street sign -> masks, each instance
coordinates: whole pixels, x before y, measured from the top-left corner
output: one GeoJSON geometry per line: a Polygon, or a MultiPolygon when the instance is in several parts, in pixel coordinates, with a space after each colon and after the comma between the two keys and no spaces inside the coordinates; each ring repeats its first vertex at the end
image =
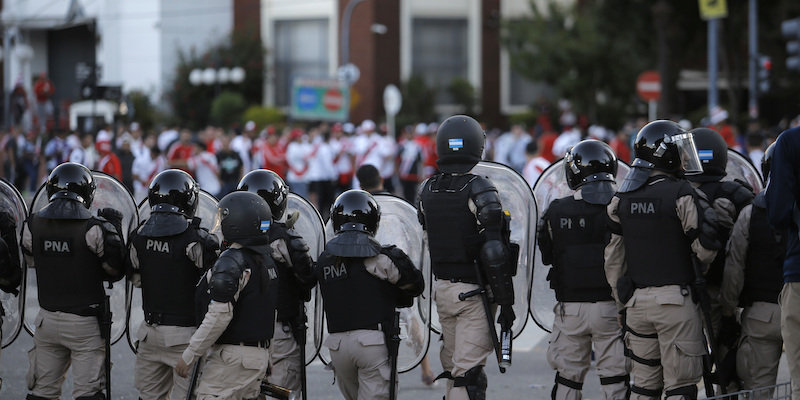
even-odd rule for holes
{"type": "Polygon", "coordinates": [[[345,82],[337,80],[302,78],[297,78],[293,81],[290,114],[291,118],[301,120],[346,121],[348,116],[350,97],[349,85],[345,82]]]}
{"type": "Polygon", "coordinates": [[[728,13],[727,7],[726,0],[699,0],[700,15],[703,20],[707,20],[723,18],[727,17],[728,13]]]}
{"type": "Polygon", "coordinates": [[[383,95],[384,106],[386,113],[393,116],[397,114],[400,110],[402,105],[402,96],[400,91],[394,84],[390,84],[385,87],[383,95]]]}
{"type": "Polygon", "coordinates": [[[645,101],[655,101],[659,100],[661,93],[661,87],[660,76],[658,72],[650,70],[651,71],[646,71],[639,75],[636,85],[638,95],[645,101]]]}

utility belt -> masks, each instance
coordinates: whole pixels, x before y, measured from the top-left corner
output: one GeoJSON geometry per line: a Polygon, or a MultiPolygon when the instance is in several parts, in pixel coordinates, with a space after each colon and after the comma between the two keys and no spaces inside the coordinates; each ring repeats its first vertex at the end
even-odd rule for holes
{"type": "Polygon", "coordinates": [[[91,305],[71,307],[56,307],[52,309],[45,307],[40,308],[53,312],[61,312],[87,317],[96,317],[100,315],[100,304],[91,304],[91,305]]]}
{"type": "Polygon", "coordinates": [[[232,345],[263,348],[265,349],[269,348],[270,344],[270,340],[257,341],[247,342],[236,342],[228,340],[224,340],[222,341],[218,341],[217,344],[232,345]]]}
{"type": "Polygon", "coordinates": [[[188,316],[168,314],[157,312],[145,312],[145,322],[149,325],[163,325],[185,327],[192,327],[196,326],[196,321],[194,316],[188,316]]]}
{"type": "Polygon", "coordinates": [[[451,278],[441,277],[437,277],[434,279],[444,281],[448,281],[452,283],[462,283],[475,284],[479,284],[478,281],[477,277],[459,277],[451,278]]]}
{"type": "MultiPolygon", "coordinates": [[[[636,289],[641,289],[651,287],[658,287],[674,285],[680,286],[682,291],[685,289],[687,290],[693,286],[689,283],[681,283],[673,282],[667,283],[646,285],[635,282],[627,275],[619,278],[617,282],[617,292],[619,300],[622,304],[626,304],[632,297],[636,289]]],[[[692,298],[695,303],[697,303],[696,296],[693,289],[692,292],[692,298]]]]}

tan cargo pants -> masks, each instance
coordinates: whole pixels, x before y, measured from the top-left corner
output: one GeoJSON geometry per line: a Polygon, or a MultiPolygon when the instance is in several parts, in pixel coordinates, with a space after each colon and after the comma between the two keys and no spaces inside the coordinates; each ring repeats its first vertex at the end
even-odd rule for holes
{"type": "Polygon", "coordinates": [[[790,282],[784,284],[779,297],[779,301],[781,312],[781,331],[784,342],[787,360],[789,368],[792,385],[792,396],[793,400],[800,400],[800,282],[790,282]]]}
{"type": "Polygon", "coordinates": [[[185,399],[191,377],[181,378],[175,371],[177,360],[181,358],[183,352],[186,348],[196,328],[192,327],[185,327],[152,325],[142,322],[137,333],[138,347],[134,375],[134,386],[139,392],[140,399],[147,400],[185,399]]]}
{"type": "Polygon", "coordinates": [[[331,361],[339,389],[346,400],[389,400],[389,388],[391,369],[388,352],[385,342],[384,332],[376,330],[356,330],[352,331],[330,334],[325,340],[324,345],[330,349],[331,361]]]}
{"type": "MultiPolygon", "coordinates": [[[[782,354],[783,341],[780,328],[781,312],[779,304],[764,302],[755,302],[749,307],[745,308],[742,314],[742,328],[737,357],[737,373],[744,383],[744,390],[776,385],[779,361],[782,354]]],[[[756,394],[760,397],[767,398],[772,397],[774,389],[756,394]]]]}
{"type": "MultiPolygon", "coordinates": [[[[601,386],[605,400],[625,399],[628,388],[630,361],[625,356],[621,329],[617,321],[617,308],[614,301],[603,302],[563,302],[556,305],[554,310],[555,316],[547,354],[548,363],[558,372],[560,377],[582,385],[591,363],[591,353],[593,347],[595,352],[597,373],[601,380],[601,386]]],[[[582,400],[582,391],[556,382],[555,400],[582,400]]]]}
{"type": "MultiPolygon", "coordinates": [[[[440,360],[445,371],[450,371],[453,377],[461,377],[473,367],[486,364],[487,357],[494,351],[491,337],[489,331],[486,314],[480,296],[473,296],[462,301],[458,299],[458,295],[476,289],[477,285],[459,282],[455,283],[445,280],[434,280],[434,298],[437,308],[442,331],[443,342],[440,351],[440,360]]],[[[447,379],[446,400],[469,400],[465,387],[453,387],[453,381],[447,379]]]]}
{"type": "Polygon", "coordinates": [[[647,365],[638,361],[632,356],[632,370],[633,382],[631,399],[659,399],[662,389],[667,399],[678,399],[682,395],[669,392],[673,390],[695,386],[701,380],[703,371],[702,358],[706,353],[702,337],[702,321],[699,306],[694,303],[688,291],[676,285],[636,289],[633,296],[626,304],[628,328],[634,332],[626,332],[625,337],[626,347],[637,357],[647,360],[660,360],[658,365],[647,365]],[[659,393],[651,394],[636,393],[641,389],[659,393]]]}
{"type": "Polygon", "coordinates": [[[268,378],[268,382],[293,390],[301,390],[301,373],[304,361],[300,359],[301,354],[300,349],[292,333],[291,325],[280,322],[276,322],[274,335],[269,350],[270,358],[271,374],[268,378]]]}
{"type": "Polygon", "coordinates": [[[228,400],[251,399],[255,398],[259,395],[261,382],[265,375],[269,360],[268,349],[259,347],[221,344],[215,344],[210,349],[207,360],[200,377],[197,389],[197,400],[228,400]]]}
{"type": "Polygon", "coordinates": [[[105,353],[104,341],[101,337],[97,318],[81,316],[62,312],[52,312],[41,309],[35,320],[34,346],[29,352],[30,368],[27,377],[28,388],[34,396],[49,398],[59,398],[68,369],[71,364],[74,380],[73,397],[90,396],[102,391],[105,386],[105,373],[104,369],[105,353]]]}

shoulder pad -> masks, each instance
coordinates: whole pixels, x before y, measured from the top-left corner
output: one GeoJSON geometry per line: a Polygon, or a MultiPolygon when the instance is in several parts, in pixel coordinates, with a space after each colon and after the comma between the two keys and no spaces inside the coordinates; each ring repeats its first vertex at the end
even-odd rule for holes
{"type": "Polygon", "coordinates": [[[372,237],[367,234],[359,232],[341,232],[328,242],[325,250],[333,256],[348,257],[356,257],[360,258],[373,257],[377,255],[381,252],[381,245],[372,237]]]}
{"type": "Polygon", "coordinates": [[[494,185],[487,177],[475,175],[473,180],[471,182],[471,192],[475,195],[483,193],[489,191],[498,191],[494,185]]]}
{"type": "Polygon", "coordinates": [[[270,243],[276,241],[274,240],[283,239],[288,242],[287,237],[289,228],[287,228],[285,224],[277,222],[273,222],[270,227],[268,232],[269,238],[270,243]]]}
{"type": "Polygon", "coordinates": [[[239,249],[229,249],[222,253],[212,268],[212,273],[209,284],[211,300],[224,303],[233,301],[235,294],[238,290],[239,281],[245,268],[245,264],[243,251],[239,249]]]}
{"type": "Polygon", "coordinates": [[[747,186],[743,185],[741,181],[735,180],[737,181],[723,181],[721,187],[722,192],[725,197],[732,201],[738,210],[742,208],[753,201],[754,194],[748,184],[747,186]]]}
{"type": "Polygon", "coordinates": [[[189,226],[189,220],[184,217],[184,216],[172,213],[152,213],[150,216],[139,229],[139,233],[144,236],[153,237],[163,237],[177,235],[187,230],[189,226]]]}

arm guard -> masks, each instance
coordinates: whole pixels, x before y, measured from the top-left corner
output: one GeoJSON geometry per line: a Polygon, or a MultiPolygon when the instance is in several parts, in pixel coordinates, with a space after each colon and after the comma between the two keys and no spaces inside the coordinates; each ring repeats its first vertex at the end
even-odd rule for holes
{"type": "Polygon", "coordinates": [[[719,237],[719,225],[715,211],[705,195],[698,190],[695,200],[698,216],[698,228],[695,234],[701,245],[708,250],[718,250],[722,248],[719,237]]]}
{"type": "Polygon", "coordinates": [[[480,253],[480,262],[492,291],[495,303],[501,305],[510,305],[514,303],[513,276],[514,272],[509,259],[509,250],[503,242],[502,230],[504,221],[504,215],[497,190],[488,179],[480,177],[473,181],[471,190],[476,209],[476,215],[484,240],[480,253]]]}
{"type": "Polygon", "coordinates": [[[546,210],[543,215],[538,224],[537,231],[538,245],[540,250],[542,261],[544,265],[552,265],[554,258],[552,252],[552,239],[548,228],[547,217],[548,211],[546,210]]]}
{"type": "Polygon", "coordinates": [[[4,258],[7,253],[8,261],[5,266],[0,266],[0,289],[10,293],[18,293],[16,288],[21,284],[22,276],[22,266],[19,255],[19,247],[16,234],[16,224],[13,218],[8,213],[0,213],[0,232],[2,232],[0,238],[5,244],[7,251],[1,251],[0,258],[4,258]]]}
{"type": "Polygon", "coordinates": [[[405,252],[395,246],[386,246],[381,249],[381,253],[387,256],[398,270],[400,276],[395,285],[399,289],[395,301],[395,307],[400,308],[409,307],[413,306],[414,297],[420,296],[424,289],[424,279],[421,272],[415,266],[405,252]]]}
{"type": "Polygon", "coordinates": [[[287,229],[287,236],[286,243],[291,260],[293,271],[298,281],[305,287],[309,289],[314,286],[315,282],[312,269],[313,261],[309,253],[310,249],[304,238],[291,229],[287,229]]]}
{"type": "Polygon", "coordinates": [[[223,303],[233,302],[239,289],[239,282],[244,270],[243,258],[228,254],[223,254],[216,262],[212,268],[212,273],[209,284],[210,297],[212,301],[223,303]]]}
{"type": "Polygon", "coordinates": [[[514,302],[514,292],[512,276],[508,271],[507,264],[508,257],[505,246],[498,240],[489,240],[481,247],[481,263],[494,297],[494,302],[499,305],[512,305],[514,302]]]}
{"type": "Polygon", "coordinates": [[[118,273],[111,274],[104,270],[105,279],[111,282],[117,282],[125,276],[125,267],[127,256],[127,250],[122,237],[117,228],[102,217],[97,217],[95,220],[97,225],[99,225],[103,233],[103,256],[100,261],[108,265],[107,266],[118,273]]]}
{"type": "Polygon", "coordinates": [[[219,257],[220,247],[217,237],[211,234],[207,230],[198,227],[197,233],[199,237],[198,244],[202,245],[203,253],[203,271],[207,270],[212,267],[219,257]]]}

